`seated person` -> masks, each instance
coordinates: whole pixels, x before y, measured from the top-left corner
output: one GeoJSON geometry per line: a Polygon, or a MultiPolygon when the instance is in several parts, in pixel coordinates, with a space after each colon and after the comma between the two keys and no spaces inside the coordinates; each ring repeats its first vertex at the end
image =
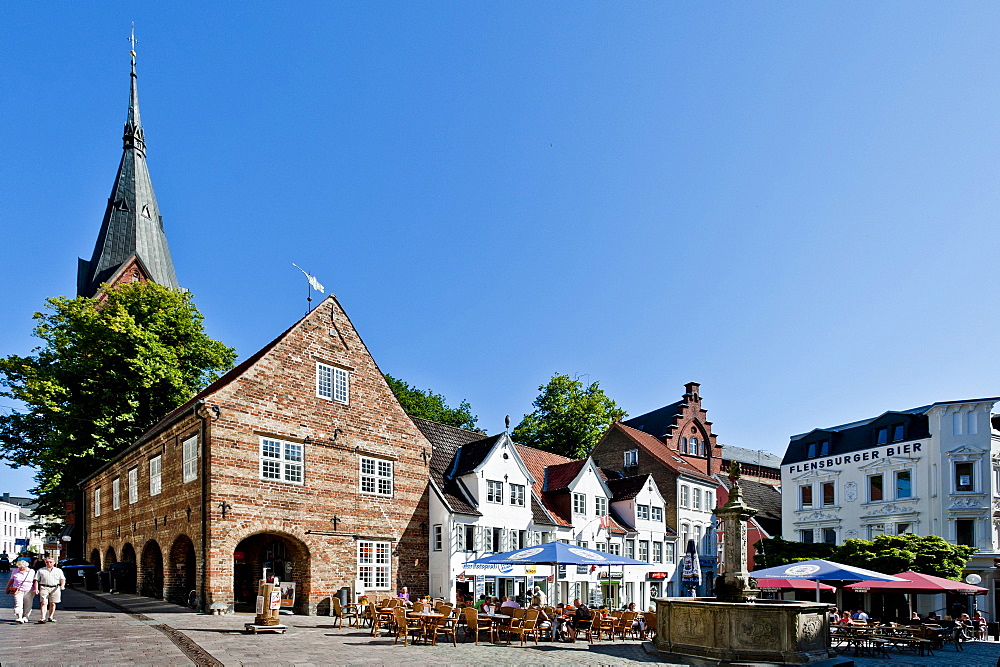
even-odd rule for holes
{"type": "Polygon", "coordinates": [[[845,610],[842,614],[837,624],[845,625],[849,625],[851,622],[851,616],[849,611],[845,610]]]}
{"type": "Polygon", "coordinates": [[[480,606],[480,611],[485,614],[490,615],[496,613],[498,606],[495,602],[495,598],[491,598],[487,597],[480,606]]]}
{"type": "Polygon", "coordinates": [[[404,599],[405,601],[409,601],[410,597],[408,592],[408,588],[405,586],[400,589],[400,591],[397,596],[398,597],[404,599]]]}
{"type": "Polygon", "coordinates": [[[919,615],[916,611],[912,611],[911,615],[909,620],[913,623],[921,623],[922,621],[921,617],[919,615]]]}
{"type": "Polygon", "coordinates": [[[521,607],[515,600],[514,596],[505,596],[503,601],[500,605],[501,608],[512,608],[516,609],[521,607]]]}
{"type": "Polygon", "coordinates": [[[576,642],[577,630],[590,624],[593,620],[593,616],[591,610],[585,605],[581,603],[579,599],[575,599],[573,604],[575,609],[572,620],[569,626],[570,642],[576,642]]]}

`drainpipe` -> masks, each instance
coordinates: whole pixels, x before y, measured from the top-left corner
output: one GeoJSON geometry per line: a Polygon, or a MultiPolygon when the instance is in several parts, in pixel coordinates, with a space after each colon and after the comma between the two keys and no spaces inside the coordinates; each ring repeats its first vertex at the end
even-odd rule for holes
{"type": "Polygon", "coordinates": [[[208,479],[209,468],[208,464],[209,436],[210,431],[209,424],[209,419],[204,410],[205,405],[204,400],[199,400],[194,407],[194,414],[200,418],[201,422],[200,444],[201,448],[201,508],[200,512],[201,534],[201,560],[199,594],[199,604],[203,612],[206,608],[208,559],[207,536],[207,510],[209,506],[208,497],[209,488],[208,479]]]}

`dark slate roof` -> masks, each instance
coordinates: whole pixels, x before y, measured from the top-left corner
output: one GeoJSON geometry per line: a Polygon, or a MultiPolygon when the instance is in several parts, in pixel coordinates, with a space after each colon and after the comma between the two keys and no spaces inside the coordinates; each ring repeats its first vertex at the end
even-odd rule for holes
{"type": "MultiPolygon", "coordinates": [[[[740,482],[743,492],[743,496],[747,505],[758,510],[758,514],[754,517],[760,526],[773,537],[781,534],[781,493],[776,486],[770,485],[743,478],[740,482]]],[[[717,477],[721,483],[727,490],[731,488],[731,481],[728,475],[718,473],[717,477]]]]}
{"type": "Polygon", "coordinates": [[[684,401],[678,401],[644,414],[622,421],[623,424],[657,437],[662,437],[668,434],[671,427],[674,423],[674,417],[679,414],[684,401]]]}
{"type": "Polygon", "coordinates": [[[903,438],[894,442],[906,442],[930,437],[927,413],[935,406],[971,403],[995,403],[1000,401],[1000,397],[985,398],[939,402],[905,410],[885,412],[875,417],[830,427],[815,429],[807,433],[792,436],[781,463],[787,464],[839,455],[892,444],[893,442],[878,443],[877,434],[880,428],[888,428],[891,435],[895,426],[903,426],[904,431],[903,438]],[[829,442],[828,451],[824,453],[822,443],[829,442]],[[810,445],[815,445],[814,452],[810,457],[810,445]]]}
{"type": "Polygon", "coordinates": [[[502,436],[502,434],[487,437],[479,433],[479,439],[462,446],[454,462],[450,475],[456,477],[471,473],[482,464],[502,436]]]}
{"type": "Polygon", "coordinates": [[[77,292],[82,296],[93,296],[102,282],[107,282],[123,264],[134,256],[139,258],[152,281],[175,289],[179,287],[146,161],[146,149],[139,111],[134,57],[132,65],[129,108],[124,130],[123,154],[109,199],[93,254],[90,260],[79,259],[77,292]]]}
{"type": "Polygon", "coordinates": [[[616,502],[635,498],[643,488],[649,476],[647,475],[637,475],[637,476],[618,478],[612,478],[607,480],[607,485],[613,496],[611,502],[616,502]]]}
{"type": "Polygon", "coordinates": [[[774,454],[769,452],[748,449],[731,445],[721,445],[721,452],[719,458],[725,461],[736,461],[764,467],[778,468],[781,464],[781,458],[774,454]]]}
{"type": "Polygon", "coordinates": [[[534,524],[555,525],[560,525],[558,521],[546,509],[534,492],[531,493],[531,506],[534,524]]]}
{"type": "Polygon", "coordinates": [[[431,478],[441,491],[452,510],[458,513],[473,515],[482,514],[472,505],[472,500],[460,483],[448,475],[449,470],[457,457],[462,454],[467,446],[477,450],[482,449],[476,445],[485,440],[495,442],[497,436],[489,437],[482,433],[466,430],[411,416],[411,419],[432,445],[432,454],[430,464],[431,478]]]}

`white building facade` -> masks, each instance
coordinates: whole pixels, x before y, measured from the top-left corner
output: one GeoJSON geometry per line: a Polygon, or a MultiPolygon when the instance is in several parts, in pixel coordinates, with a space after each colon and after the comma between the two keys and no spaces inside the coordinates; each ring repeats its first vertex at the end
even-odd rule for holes
{"type": "Polygon", "coordinates": [[[0,502],[0,519],[2,519],[2,534],[0,534],[0,553],[7,554],[11,561],[15,555],[24,551],[42,553],[45,539],[45,531],[32,530],[31,526],[37,522],[30,505],[30,499],[13,497],[5,493],[3,498],[0,502]]]}
{"type": "MultiPolygon", "coordinates": [[[[871,539],[884,534],[938,535],[953,543],[969,545],[977,549],[967,565],[965,574],[978,574],[989,591],[986,610],[992,621],[1000,611],[1000,581],[996,566],[1000,564],[1000,429],[1000,418],[992,412],[1000,397],[938,403],[905,411],[885,413],[878,417],[793,436],[781,465],[783,534],[789,540],[838,544],[849,538],[871,539]]],[[[941,606],[941,600],[925,603],[941,606]]]]}

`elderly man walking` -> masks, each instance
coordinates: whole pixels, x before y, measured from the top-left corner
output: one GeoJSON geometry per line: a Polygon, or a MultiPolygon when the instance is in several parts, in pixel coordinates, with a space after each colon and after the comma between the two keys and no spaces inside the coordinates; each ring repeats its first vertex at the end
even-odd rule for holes
{"type": "Polygon", "coordinates": [[[54,613],[57,605],[61,600],[61,591],[65,588],[66,580],[62,570],[55,566],[54,558],[46,557],[44,567],[38,570],[35,581],[40,604],[41,618],[37,623],[55,622],[54,613]]]}

